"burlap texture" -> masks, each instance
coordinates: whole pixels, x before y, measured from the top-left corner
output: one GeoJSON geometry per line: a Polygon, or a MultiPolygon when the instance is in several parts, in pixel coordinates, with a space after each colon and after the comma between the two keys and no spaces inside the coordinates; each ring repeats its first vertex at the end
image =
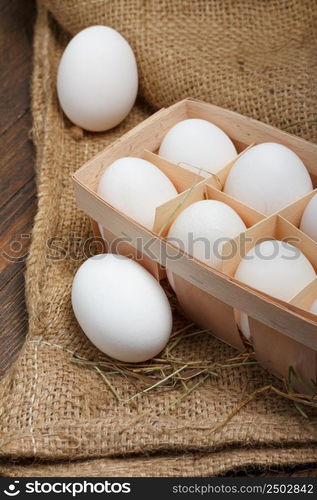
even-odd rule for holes
{"type": "MultiPolygon", "coordinates": [[[[29,333],[20,357],[1,382],[0,473],[7,475],[176,475],[201,475],[218,474],[253,464],[263,466],[313,463],[317,455],[317,432],[313,423],[302,418],[291,403],[269,393],[260,396],[244,408],[221,431],[211,432],[212,425],[223,420],[246,394],[276,380],[259,367],[246,366],[228,369],[219,379],[211,379],[170,410],[161,412],[180,395],[176,389],[151,391],[129,404],[118,403],[96,372],[70,362],[71,351],[91,360],[101,356],[79,329],[71,310],[70,293],[72,278],[80,262],[68,245],[74,235],[84,240],[90,235],[89,220],[76,208],[70,176],[81,164],[148,115],[154,107],[165,106],[187,96],[198,97],[280,126],[302,122],[291,129],[312,141],[316,136],[316,75],[316,31],[314,27],[315,2],[309,1],[161,1],[119,0],[115,1],[46,1],[40,4],[35,32],[33,91],[34,140],[37,148],[37,175],[39,202],[26,276],[26,286],[29,316],[29,333]],[[73,34],[89,24],[104,23],[117,29],[129,40],[137,55],[140,77],[140,100],[124,123],[111,132],[77,134],[59,109],[56,96],[55,81],[58,62],[69,37],[50,17],[46,6],[64,28],[73,34]],[[68,253],[63,260],[48,259],[47,240],[56,235],[68,253]]],[[[181,344],[179,353],[189,359],[226,359],[235,351],[207,335],[181,344]]],[[[123,398],[136,392],[131,380],[115,377],[114,382],[123,398]]]]}

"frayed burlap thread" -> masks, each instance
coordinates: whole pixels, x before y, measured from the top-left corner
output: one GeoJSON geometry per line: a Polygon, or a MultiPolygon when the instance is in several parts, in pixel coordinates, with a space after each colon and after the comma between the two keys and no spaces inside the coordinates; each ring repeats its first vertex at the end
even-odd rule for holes
{"type": "MultiPolygon", "coordinates": [[[[292,403],[270,393],[263,394],[248,404],[224,427],[212,433],[213,426],[222,421],[245,396],[260,387],[277,381],[258,366],[244,366],[227,369],[218,379],[211,378],[176,405],[165,411],[181,394],[175,389],[150,391],[129,404],[119,403],[99,375],[86,367],[71,362],[72,352],[88,359],[97,359],[101,356],[80,330],[71,311],[70,296],[72,278],[83,257],[79,252],[83,243],[91,234],[89,219],[76,207],[70,175],[83,163],[145,118],[157,107],[166,106],[186,96],[201,98],[282,127],[297,123],[291,130],[311,140],[316,139],[316,66],[312,63],[316,49],[314,30],[314,2],[306,1],[201,1],[185,2],[125,0],[84,2],[45,0],[39,7],[35,32],[33,88],[33,135],[37,153],[38,212],[35,221],[26,277],[26,287],[29,318],[29,332],[21,354],[0,384],[0,473],[7,475],[94,475],[98,476],[151,475],[203,475],[220,474],[252,465],[264,467],[313,463],[317,455],[317,433],[315,424],[301,417],[292,403]],[[140,98],[129,116],[119,127],[107,133],[86,133],[74,128],[61,112],[57,101],[55,83],[58,62],[71,33],[95,22],[111,25],[124,34],[136,52],[140,76],[140,98]],[[51,237],[58,237],[65,252],[63,259],[53,259],[47,243],[51,237]]],[[[233,349],[203,334],[181,343],[175,352],[186,359],[224,360],[234,354],[233,349]]],[[[113,381],[123,399],[136,392],[131,380],[116,376],[113,381]]],[[[175,316],[175,322],[183,322],[182,318],[175,316]]]]}

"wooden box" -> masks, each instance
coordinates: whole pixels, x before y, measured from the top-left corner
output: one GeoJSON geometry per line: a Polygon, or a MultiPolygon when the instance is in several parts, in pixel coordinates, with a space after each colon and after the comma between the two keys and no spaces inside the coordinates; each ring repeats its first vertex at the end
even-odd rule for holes
{"type": "MultiPolygon", "coordinates": [[[[158,279],[165,277],[165,269],[173,275],[176,294],[185,313],[202,327],[211,329],[215,336],[240,350],[246,349],[245,342],[236,325],[235,310],[246,312],[250,319],[250,328],[256,356],[263,365],[280,378],[286,377],[292,365],[300,377],[308,381],[317,379],[317,316],[309,312],[310,305],[317,296],[317,279],[288,303],[274,298],[249,287],[232,277],[242,255],[235,254],[232,258],[224,258],[220,269],[214,269],[182,252],[166,240],[168,229],[175,218],[185,207],[198,200],[208,198],[224,201],[237,211],[247,226],[247,234],[253,236],[249,248],[259,239],[282,238],[295,235],[299,240],[298,246],[317,269],[317,243],[300,231],[298,227],[302,213],[312,194],[307,195],[269,217],[262,214],[225,194],[221,189],[234,160],[215,175],[205,178],[178,165],[173,164],[157,155],[160,144],[167,131],[178,122],[187,118],[199,118],[208,120],[221,128],[232,140],[240,155],[253,144],[265,142],[278,142],[292,149],[303,161],[310,173],[314,187],[317,188],[317,146],[270,126],[228,110],[193,99],[186,99],[170,107],[159,111],[116,141],[85,164],[73,176],[75,194],[78,205],[92,220],[94,235],[99,236],[101,227],[109,251],[113,251],[135,258],[158,279]],[[179,193],[177,197],[157,208],[154,226],[152,232],[106,203],[97,193],[98,182],[105,169],[114,161],[125,156],[134,156],[150,160],[171,179],[179,193]]],[[[224,246],[224,253],[229,249],[228,244],[224,246]]]]}

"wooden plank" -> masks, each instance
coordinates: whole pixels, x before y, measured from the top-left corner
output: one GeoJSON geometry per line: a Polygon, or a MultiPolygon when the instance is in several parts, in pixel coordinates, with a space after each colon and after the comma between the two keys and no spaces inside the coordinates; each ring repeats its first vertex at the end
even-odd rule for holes
{"type": "Polygon", "coordinates": [[[0,85],[2,96],[0,100],[0,134],[6,130],[22,116],[27,113],[30,102],[30,75],[32,63],[32,47],[33,27],[35,16],[35,1],[22,2],[19,0],[0,0],[0,48],[1,60],[0,85]]]}
{"type": "Polygon", "coordinates": [[[0,291],[1,322],[0,339],[0,374],[4,373],[18,354],[27,330],[27,319],[24,296],[24,256],[27,252],[34,214],[36,209],[36,202],[34,172],[34,149],[29,137],[32,122],[30,108],[30,79],[32,67],[32,48],[33,26],[35,18],[35,1],[28,2],[0,0],[0,55],[1,59],[0,84],[1,89],[0,112],[0,166],[1,170],[0,231],[0,270],[1,274],[0,291]]]}
{"type": "Polygon", "coordinates": [[[29,133],[31,126],[31,118],[29,108],[27,112],[4,132],[0,137],[0,149],[2,157],[1,176],[1,188],[0,211],[9,202],[13,195],[17,192],[28,182],[34,178],[34,170],[33,163],[34,149],[29,137],[29,133]]]}
{"type": "Polygon", "coordinates": [[[27,317],[24,300],[24,280],[22,272],[18,272],[7,284],[0,292],[1,323],[0,334],[0,376],[5,373],[11,364],[16,358],[23,343],[27,328],[27,317]]]}
{"type": "Polygon", "coordinates": [[[0,289],[19,271],[23,269],[26,255],[31,239],[32,222],[36,211],[36,195],[34,179],[30,179],[12,198],[1,210],[1,217],[3,220],[0,230],[0,246],[1,250],[0,257],[0,289]]]}

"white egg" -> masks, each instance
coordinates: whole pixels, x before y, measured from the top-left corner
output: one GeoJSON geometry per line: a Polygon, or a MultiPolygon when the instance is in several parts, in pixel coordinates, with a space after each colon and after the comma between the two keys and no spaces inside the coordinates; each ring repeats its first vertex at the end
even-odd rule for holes
{"type": "Polygon", "coordinates": [[[251,148],[241,155],[234,164],[231,169],[226,180],[224,191],[228,194],[260,212],[268,215],[273,213],[311,191],[313,188],[311,179],[305,166],[299,157],[292,151],[288,148],[280,144],[274,143],[262,143],[251,148]]]}
{"type": "Polygon", "coordinates": [[[315,194],[308,203],[303,213],[300,225],[300,229],[310,237],[317,242],[317,194],[315,194]]]}
{"type": "Polygon", "coordinates": [[[158,206],[164,203],[178,194],[174,186],[167,176],[158,168],[150,162],[139,158],[131,157],[125,157],[115,161],[106,169],[101,178],[98,189],[98,193],[104,200],[134,220],[140,223],[152,231],[155,218],[155,211],[158,206]]]}
{"type": "Polygon", "coordinates": [[[193,171],[202,176],[207,177],[212,173],[216,173],[224,167],[237,156],[237,152],[230,138],[219,128],[215,125],[205,120],[199,119],[186,119],[173,126],[166,134],[161,144],[159,151],[159,155],[176,164],[183,163],[187,163],[183,167],[193,171]]]}
{"type": "Polygon", "coordinates": [[[131,109],[136,98],[138,86],[138,75],[135,57],[129,44],[116,30],[105,26],[91,26],[79,32],[69,43],[64,52],[59,65],[57,77],[57,91],[60,104],[67,117],[75,124],[90,131],[102,131],[107,130],[119,124],[127,115],[131,109]]]}
{"type": "Polygon", "coordinates": [[[310,313],[311,312],[317,315],[317,298],[313,303],[310,309],[310,313]]]}
{"type": "MultiPolygon", "coordinates": [[[[231,207],[224,203],[216,200],[202,200],[192,204],[183,210],[170,227],[167,238],[171,243],[197,259],[215,268],[219,268],[221,264],[221,255],[223,244],[235,237],[242,232],[246,230],[246,226],[241,218],[231,207]]],[[[168,278],[173,289],[174,283],[172,273],[168,272],[168,278]]]]}
{"type": "Polygon", "coordinates": [[[165,346],[169,338],[172,327],[172,315],[168,300],[162,288],[155,278],[140,265],[129,258],[112,254],[101,254],[90,258],[81,265],[74,278],[72,288],[72,305],[77,320],[85,334],[96,347],[106,354],[116,359],[127,362],[141,362],[156,356],[165,346]]]}
{"type": "MultiPolygon", "coordinates": [[[[278,240],[267,240],[256,245],[243,257],[235,273],[235,278],[240,281],[254,288],[281,300],[289,301],[317,276],[312,265],[306,257],[299,249],[288,243],[278,240]]],[[[240,329],[247,339],[250,337],[250,332],[248,318],[246,313],[237,311],[236,316],[240,329]]]]}

